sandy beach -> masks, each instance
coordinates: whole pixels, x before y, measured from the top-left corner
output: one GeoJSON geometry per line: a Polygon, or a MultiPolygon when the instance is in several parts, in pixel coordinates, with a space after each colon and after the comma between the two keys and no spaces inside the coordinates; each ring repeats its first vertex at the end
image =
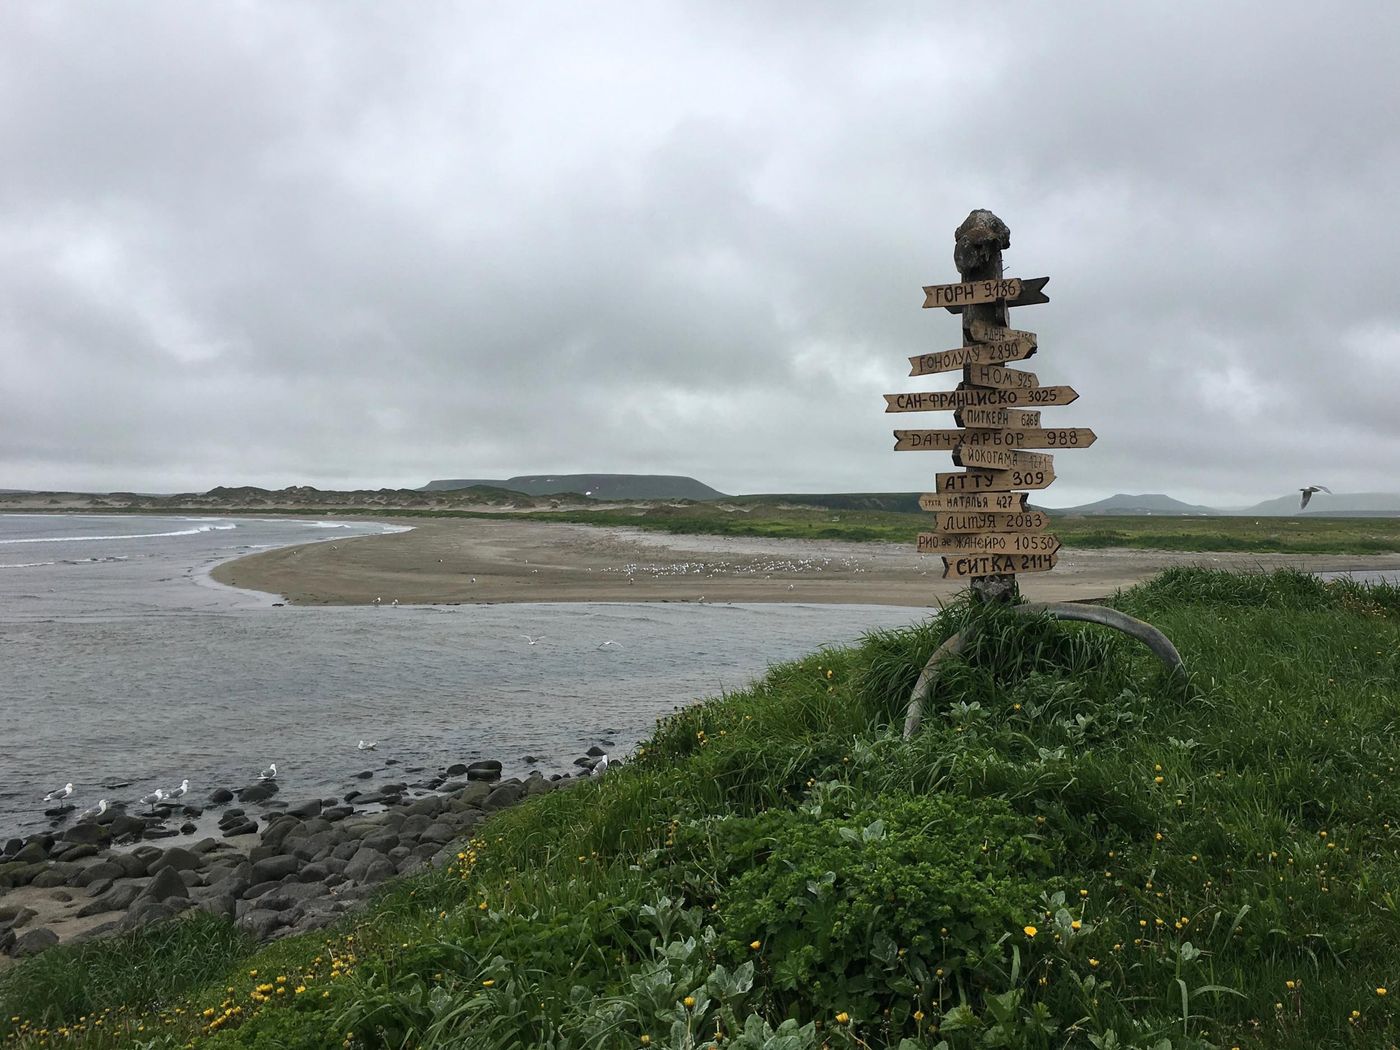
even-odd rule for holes
{"type": "MultiPolygon", "coordinates": [[[[215,567],[212,576],[223,584],[276,594],[294,604],[418,604],[540,602],[784,602],[936,606],[954,596],[965,584],[941,579],[941,559],[917,554],[911,541],[908,545],[664,534],[626,528],[487,519],[444,519],[424,521],[408,532],[302,545],[244,557],[215,567]]],[[[1291,567],[1317,572],[1400,568],[1400,555],[1296,555],[1065,549],[1054,572],[1021,576],[1022,592],[1032,600],[1083,601],[1105,597],[1174,565],[1193,565],[1240,570],[1291,567]]]]}

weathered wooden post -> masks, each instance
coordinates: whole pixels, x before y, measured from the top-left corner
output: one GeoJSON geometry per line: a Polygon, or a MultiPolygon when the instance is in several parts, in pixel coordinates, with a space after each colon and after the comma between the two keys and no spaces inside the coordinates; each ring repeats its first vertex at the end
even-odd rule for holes
{"type": "MultiPolygon", "coordinates": [[[[955,232],[954,263],[963,282],[986,280],[1001,281],[1004,275],[1002,251],[1010,248],[1010,231],[1006,224],[988,209],[973,210],[955,232]]],[[[975,327],[1010,329],[1006,300],[1000,299],[990,303],[970,305],[962,310],[963,344],[967,345],[979,342],[975,327]]],[[[1019,595],[1014,574],[995,574],[973,578],[970,585],[972,592],[982,600],[1012,601],[1019,595]]],[[[957,389],[968,389],[971,385],[968,366],[964,368],[964,378],[957,389]]],[[[955,421],[962,427],[962,411],[955,413],[955,421]]]]}
{"type": "MultiPolygon", "coordinates": [[[[962,370],[962,379],[954,390],[885,395],[887,412],[953,411],[958,429],[895,430],[895,451],[949,451],[962,472],[936,474],[936,491],[920,497],[920,508],[934,513],[933,529],[918,536],[918,551],[943,554],[944,578],[969,578],[971,592],[982,602],[1004,602],[1020,613],[1096,623],[1122,631],[1146,643],[1172,672],[1184,675],[1184,664],[1170,641],[1155,628],[1114,610],[1097,606],[1054,603],[1018,604],[1017,574],[1053,570],[1061,543],[1046,531],[1049,516],[1026,506],[1029,490],[1046,489],[1055,479],[1053,457],[1023,449],[1085,449],[1097,439],[1091,428],[1042,428],[1039,409],[1075,402],[1079,394],[1069,386],[1041,386],[1037,374],[1004,366],[1035,355],[1039,343],[1034,333],[1010,329],[1008,308],[1049,302],[1041,290],[1049,278],[1005,278],[1001,252],[1010,247],[1010,230],[992,211],[974,210],[955,232],[954,260],[962,280],[956,284],[925,286],[925,306],[962,314],[962,347],[909,357],[912,377],[962,370]]],[[[949,639],[928,661],[910,696],[904,735],[918,730],[924,698],[934,684],[940,662],[961,652],[975,634],[975,626],[949,639]]]]}

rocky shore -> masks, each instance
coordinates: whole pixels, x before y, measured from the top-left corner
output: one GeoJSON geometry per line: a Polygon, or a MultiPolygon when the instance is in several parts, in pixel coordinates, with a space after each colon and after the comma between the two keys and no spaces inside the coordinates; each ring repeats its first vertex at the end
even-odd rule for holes
{"type": "MultiPolygon", "coordinates": [[[[228,917],[260,941],[329,925],[371,895],[383,881],[453,856],[452,843],[464,837],[489,814],[533,796],[580,783],[576,777],[561,775],[501,779],[501,762],[458,763],[419,783],[388,782],[338,798],[316,799],[290,805],[275,798],[279,790],[275,779],[251,784],[240,791],[215,790],[205,805],[165,804],[140,813],[117,808],[62,829],[9,840],[0,852],[0,956],[24,958],[53,946],[136,929],[194,909],[228,917]],[[202,822],[217,811],[217,834],[192,840],[202,822]],[[184,843],[162,847],[155,842],[181,836],[184,843]]],[[[603,752],[595,747],[575,764],[588,776],[603,752]]]]}

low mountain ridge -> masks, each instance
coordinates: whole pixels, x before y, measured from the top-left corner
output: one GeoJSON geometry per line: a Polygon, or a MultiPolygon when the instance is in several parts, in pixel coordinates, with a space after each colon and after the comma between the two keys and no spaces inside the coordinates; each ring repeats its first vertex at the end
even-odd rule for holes
{"type": "Polygon", "coordinates": [[[436,491],[478,487],[500,488],[533,496],[575,493],[599,500],[655,499],[684,499],[702,501],[726,498],[724,494],[688,476],[626,474],[556,474],[520,476],[502,480],[476,479],[433,480],[423,487],[423,491],[436,491]]]}
{"type": "Polygon", "coordinates": [[[1056,509],[1054,513],[1077,515],[1158,516],[1195,516],[1218,515],[1222,511],[1206,506],[1189,504],[1163,494],[1131,494],[1119,493],[1105,499],[1078,506],[1056,509]]]}
{"type": "Polygon", "coordinates": [[[1314,493],[1305,511],[1299,508],[1301,492],[1265,501],[1235,513],[1243,515],[1291,516],[1300,514],[1324,516],[1400,516],[1400,493],[1341,493],[1331,494],[1319,491],[1314,493]]]}

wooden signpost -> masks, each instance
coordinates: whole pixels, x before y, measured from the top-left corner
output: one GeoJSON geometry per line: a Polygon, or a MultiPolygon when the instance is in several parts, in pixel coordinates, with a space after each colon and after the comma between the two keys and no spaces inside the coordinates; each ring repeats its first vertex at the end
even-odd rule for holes
{"type": "Polygon", "coordinates": [[[963,346],[909,357],[910,377],[961,371],[961,380],[953,390],[886,394],[886,413],[952,411],[957,429],[895,429],[895,451],[946,451],[963,471],[936,474],[936,492],[921,495],[919,507],[934,514],[931,529],[918,535],[918,552],[942,554],[945,579],[969,579],[974,592],[986,600],[1012,598],[1017,574],[1053,570],[1061,543],[1049,532],[1046,513],[1027,506],[1028,491],[1046,488],[1055,480],[1053,457],[1027,449],[1070,450],[1089,447],[1097,440],[1093,430],[1081,427],[1045,427],[1039,409],[1071,404],[1079,395],[1071,386],[1042,386],[1036,373],[1006,366],[1033,357],[1039,349],[1036,334],[1009,327],[1007,308],[1049,302],[1042,290],[1049,278],[1007,278],[1002,271],[1002,251],[1010,246],[1009,230],[992,212],[977,210],[955,231],[955,259],[962,281],[924,287],[926,309],[940,307],[962,315],[963,346]]]}

